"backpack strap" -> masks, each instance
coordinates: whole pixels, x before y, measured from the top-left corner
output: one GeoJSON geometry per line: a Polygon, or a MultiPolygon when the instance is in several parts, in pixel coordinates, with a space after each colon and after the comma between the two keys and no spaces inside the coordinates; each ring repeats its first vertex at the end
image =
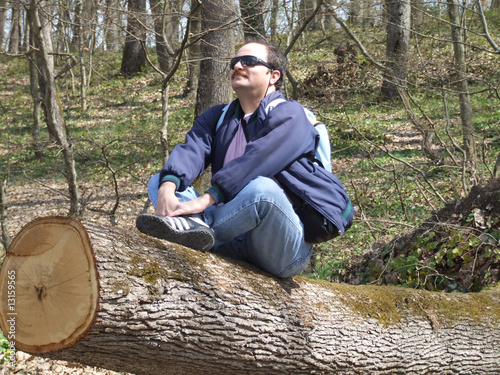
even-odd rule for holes
{"type": "Polygon", "coordinates": [[[215,132],[217,132],[220,127],[221,126],[223,122],[227,111],[228,111],[230,104],[227,104],[222,110],[222,112],[221,116],[220,116],[216,126],[215,132]]]}
{"type": "Polygon", "coordinates": [[[266,106],[265,111],[266,115],[272,110],[279,104],[286,101],[287,100],[280,98],[278,98],[272,101],[266,106]]]}
{"type": "Polygon", "coordinates": [[[325,124],[318,121],[314,126],[320,135],[315,157],[318,162],[320,163],[323,168],[330,172],[331,172],[331,148],[329,136],[327,128],[325,124]]]}

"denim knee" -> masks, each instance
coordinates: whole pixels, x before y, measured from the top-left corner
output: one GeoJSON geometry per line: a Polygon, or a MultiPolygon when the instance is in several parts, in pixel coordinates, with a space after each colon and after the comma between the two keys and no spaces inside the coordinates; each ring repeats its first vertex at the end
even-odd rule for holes
{"type": "Polygon", "coordinates": [[[255,191],[255,194],[261,196],[276,196],[276,194],[283,194],[283,190],[278,183],[278,182],[271,178],[261,176],[249,182],[245,189],[248,191],[255,191]]]}

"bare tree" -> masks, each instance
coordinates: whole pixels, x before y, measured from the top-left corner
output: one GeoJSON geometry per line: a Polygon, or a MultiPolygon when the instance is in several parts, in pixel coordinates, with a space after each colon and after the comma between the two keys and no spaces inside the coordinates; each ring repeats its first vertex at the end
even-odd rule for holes
{"type": "Polygon", "coordinates": [[[0,0],[0,51],[4,50],[3,49],[3,43],[5,35],[5,31],[7,16],[7,0],[0,0]]]}
{"type": "Polygon", "coordinates": [[[425,18],[424,19],[425,13],[425,1],[423,0],[414,0],[411,2],[412,6],[412,20],[411,22],[414,30],[420,30],[425,18]]]}
{"type": "Polygon", "coordinates": [[[410,34],[411,12],[411,7],[410,2],[403,0],[390,0],[385,3],[388,18],[387,33],[386,56],[386,65],[391,73],[385,75],[381,91],[384,100],[393,100],[399,96],[398,91],[396,86],[406,87],[406,80],[408,68],[408,57],[410,34]]]}
{"type": "MultiPolygon", "coordinates": [[[[35,40],[33,28],[30,26],[30,51],[29,49],[28,54],[30,77],[30,90],[33,102],[33,112],[32,145],[35,158],[39,160],[42,156],[42,146],[40,137],[41,123],[42,101],[38,86],[38,73],[35,50],[31,47],[35,45],[35,40]]],[[[28,22],[31,24],[29,20],[30,14],[28,11],[28,22]]]]}
{"type": "Polygon", "coordinates": [[[202,30],[212,30],[203,37],[201,42],[200,53],[201,60],[199,82],[195,111],[195,116],[199,116],[203,112],[213,105],[230,102],[232,99],[232,91],[229,81],[229,67],[228,60],[234,52],[235,39],[233,27],[223,27],[229,24],[234,20],[235,6],[234,0],[225,0],[221,1],[209,0],[203,2],[201,7],[202,23],[202,30]]]}
{"type": "Polygon", "coordinates": [[[153,16],[156,46],[156,51],[160,68],[165,73],[169,73],[175,57],[175,44],[178,43],[176,29],[178,25],[176,21],[175,8],[173,5],[172,1],[167,1],[151,0],[151,11],[153,16]]]}
{"type": "MultiPolygon", "coordinates": [[[[160,130],[160,141],[162,148],[163,162],[167,161],[169,154],[168,125],[169,108],[168,108],[170,81],[178,69],[191,34],[191,29],[192,21],[197,18],[201,2],[195,0],[191,2],[192,7],[190,13],[187,17],[187,22],[182,41],[177,49],[169,52],[168,66],[165,59],[163,66],[157,67],[155,66],[147,54],[145,55],[149,65],[159,73],[162,77],[162,88],[161,92],[162,102],[162,122],[160,130]]],[[[157,43],[158,41],[165,46],[172,48],[172,42],[164,32],[166,25],[163,25],[161,34],[157,34],[157,43]]],[[[165,17],[161,22],[165,23],[165,17]]]]}
{"type": "Polygon", "coordinates": [[[73,155],[73,148],[68,138],[66,122],[63,115],[55,82],[55,76],[52,46],[50,35],[50,21],[44,16],[46,1],[31,0],[30,5],[30,21],[35,43],[41,95],[44,105],[46,123],[50,134],[61,149],[64,158],[66,179],[68,183],[70,202],[70,215],[77,215],[79,212],[79,194],[74,160],[73,155]]]}
{"type": "Polygon", "coordinates": [[[488,25],[484,14],[481,0],[477,0],[477,3],[479,14],[481,21],[484,33],[484,36],[493,49],[493,53],[500,54],[500,48],[491,36],[488,29],[488,25]]]}
{"type": "Polygon", "coordinates": [[[10,32],[9,39],[8,51],[13,54],[16,54],[20,52],[22,39],[21,36],[21,4],[14,0],[11,4],[12,17],[11,18],[11,28],[10,32]]]}
{"type": "Polygon", "coordinates": [[[454,62],[453,79],[455,80],[458,91],[460,107],[460,114],[462,125],[462,132],[465,154],[465,158],[464,162],[468,170],[475,175],[476,171],[477,161],[474,130],[472,122],[472,109],[467,79],[467,66],[465,54],[465,49],[462,37],[462,32],[458,0],[447,0],[448,11],[450,19],[451,35],[453,43],[454,55],[454,62]]]}
{"type": "Polygon", "coordinates": [[[278,38],[279,33],[278,32],[278,14],[280,7],[280,1],[278,0],[272,0],[271,17],[269,28],[270,30],[270,38],[272,42],[276,43],[278,38]]]}
{"type": "Polygon", "coordinates": [[[121,67],[120,72],[127,75],[140,72],[145,68],[146,62],[145,52],[143,46],[146,40],[146,32],[144,19],[146,11],[146,0],[128,0],[127,29],[127,34],[124,47],[121,67]]]}
{"type": "Polygon", "coordinates": [[[264,0],[240,0],[240,9],[243,26],[243,29],[245,37],[252,36],[265,36],[264,17],[263,17],[265,2],[264,0]]]}
{"type": "Polygon", "coordinates": [[[76,4],[75,14],[76,12],[75,23],[75,34],[74,41],[76,42],[78,54],[80,71],[80,98],[81,108],[84,113],[87,109],[86,87],[87,85],[87,75],[84,57],[85,43],[88,39],[90,32],[87,25],[89,20],[84,15],[91,13],[84,8],[90,5],[87,1],[81,1],[76,4]]]}
{"type": "Polygon", "coordinates": [[[1,237],[0,242],[7,251],[9,247],[11,240],[8,230],[7,207],[8,202],[7,195],[7,179],[0,181],[0,215],[1,237]]]}
{"type": "Polygon", "coordinates": [[[187,51],[187,74],[188,78],[183,95],[195,100],[198,87],[200,60],[200,46],[201,44],[199,36],[201,33],[201,7],[198,6],[198,0],[191,0],[191,9],[196,11],[191,13],[191,34],[197,37],[189,44],[187,51]]]}
{"type": "Polygon", "coordinates": [[[108,51],[117,52],[120,50],[121,44],[120,38],[121,22],[121,14],[118,8],[120,4],[119,0],[106,0],[105,24],[104,31],[105,32],[106,48],[108,51]]]}

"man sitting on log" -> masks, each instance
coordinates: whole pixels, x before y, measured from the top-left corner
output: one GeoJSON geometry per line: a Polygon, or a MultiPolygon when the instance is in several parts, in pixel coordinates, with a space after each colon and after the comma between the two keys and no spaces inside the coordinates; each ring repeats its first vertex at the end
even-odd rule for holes
{"type": "Polygon", "coordinates": [[[279,49],[263,40],[253,40],[241,47],[231,62],[230,79],[238,99],[227,105],[217,105],[209,109],[196,119],[183,144],[176,146],[162,170],[149,181],[148,194],[155,208],[155,214],[143,214],[137,217],[136,226],[143,233],[196,249],[247,261],[278,277],[292,277],[305,269],[310,259],[314,242],[322,242],[343,233],[349,227],[353,214],[353,208],[348,195],[338,178],[321,167],[314,157],[319,138],[318,132],[308,120],[302,106],[298,102],[285,100],[280,90],[285,75],[286,57],[279,49]],[[212,168],[211,187],[202,195],[190,185],[210,164],[212,168]]]}

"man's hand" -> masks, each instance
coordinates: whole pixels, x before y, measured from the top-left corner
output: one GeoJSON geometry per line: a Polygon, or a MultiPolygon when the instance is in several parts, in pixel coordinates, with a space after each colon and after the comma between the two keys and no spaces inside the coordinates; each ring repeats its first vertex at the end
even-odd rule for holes
{"type": "Polygon", "coordinates": [[[156,214],[160,216],[176,216],[194,214],[202,212],[207,208],[215,203],[214,199],[209,193],[205,193],[198,198],[181,204],[175,195],[176,185],[173,183],[168,181],[160,185],[156,210],[156,214]]]}
{"type": "Polygon", "coordinates": [[[205,193],[197,198],[193,200],[181,203],[179,205],[169,216],[176,216],[193,214],[200,213],[215,203],[214,199],[209,193],[205,193]]]}
{"type": "Polygon", "coordinates": [[[177,209],[179,208],[180,203],[177,197],[175,196],[176,186],[173,182],[165,182],[160,185],[158,193],[158,200],[155,213],[160,216],[172,216],[171,214],[177,209]]]}

